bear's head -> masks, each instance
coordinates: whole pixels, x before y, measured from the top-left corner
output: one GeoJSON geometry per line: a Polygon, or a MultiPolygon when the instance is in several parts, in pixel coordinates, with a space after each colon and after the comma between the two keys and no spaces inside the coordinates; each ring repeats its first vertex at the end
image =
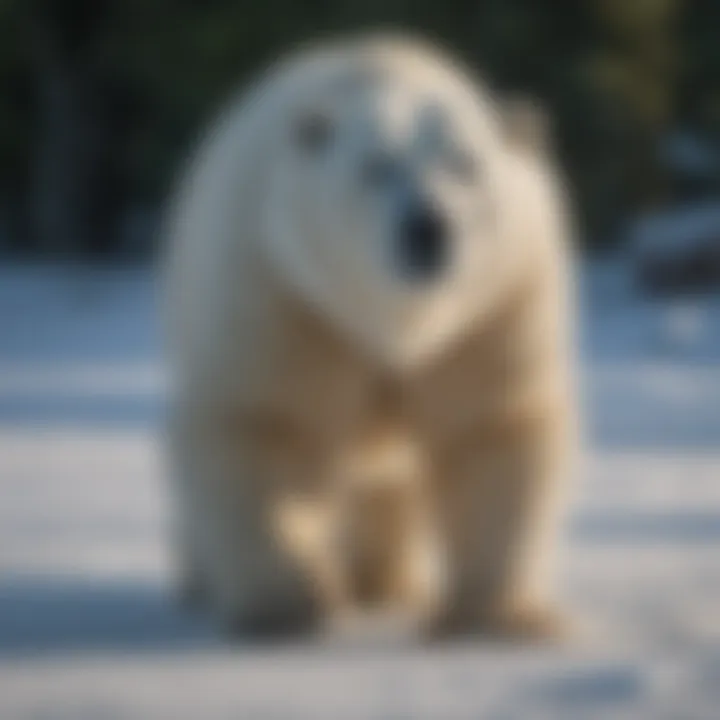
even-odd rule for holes
{"type": "Polygon", "coordinates": [[[476,319],[494,307],[532,254],[510,230],[513,217],[523,212],[523,199],[512,192],[513,156],[496,107],[487,94],[456,65],[433,50],[412,43],[378,40],[346,45],[317,54],[285,78],[284,104],[278,104],[264,211],[268,245],[274,261],[290,283],[372,357],[394,368],[413,366],[432,358],[476,319]]]}

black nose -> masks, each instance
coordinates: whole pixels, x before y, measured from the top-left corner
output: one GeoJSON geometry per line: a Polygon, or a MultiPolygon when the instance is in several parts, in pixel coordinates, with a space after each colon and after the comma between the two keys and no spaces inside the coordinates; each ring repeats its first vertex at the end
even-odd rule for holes
{"type": "Polygon", "coordinates": [[[426,203],[422,203],[408,210],[402,218],[399,236],[399,258],[401,268],[404,274],[412,279],[428,279],[438,274],[443,268],[447,260],[448,248],[448,238],[447,223],[440,209],[426,203]]]}

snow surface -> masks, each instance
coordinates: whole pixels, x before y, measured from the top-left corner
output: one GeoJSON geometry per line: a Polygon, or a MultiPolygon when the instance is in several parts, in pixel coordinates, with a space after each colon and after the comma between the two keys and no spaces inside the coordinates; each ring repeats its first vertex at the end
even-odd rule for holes
{"type": "Polygon", "coordinates": [[[640,216],[628,230],[629,243],[639,253],[658,251],[662,253],[674,253],[680,256],[695,249],[716,246],[720,240],[720,204],[715,200],[690,203],[673,207],[660,212],[656,211],[640,216]]]}
{"type": "Polygon", "coordinates": [[[613,264],[584,273],[584,388],[591,445],[568,530],[569,544],[563,577],[568,596],[593,629],[585,639],[561,648],[517,649],[473,641],[424,649],[405,641],[343,646],[309,642],[261,649],[225,643],[206,620],[176,607],[172,593],[172,570],[166,547],[163,466],[159,445],[164,379],[160,362],[151,272],[135,270],[87,271],[12,267],[0,271],[0,720],[233,720],[243,718],[408,718],[708,720],[720,717],[720,301],[716,297],[663,305],[646,303],[633,297],[613,264]]]}

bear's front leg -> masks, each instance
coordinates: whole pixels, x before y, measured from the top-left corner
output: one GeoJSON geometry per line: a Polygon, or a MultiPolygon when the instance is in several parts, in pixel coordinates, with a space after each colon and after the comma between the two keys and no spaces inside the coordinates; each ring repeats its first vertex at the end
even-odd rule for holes
{"type": "Polygon", "coordinates": [[[433,627],[434,636],[470,634],[536,639],[555,637],[564,633],[564,623],[553,597],[553,566],[565,487],[562,457],[566,448],[553,423],[526,428],[509,428],[500,433],[479,433],[449,454],[437,469],[437,506],[445,542],[448,584],[445,604],[433,627]]]}
{"type": "Polygon", "coordinates": [[[193,459],[181,493],[185,495],[185,525],[191,529],[196,574],[201,577],[207,601],[228,631],[240,637],[288,636],[313,629],[341,594],[340,580],[328,551],[326,533],[330,520],[328,504],[322,491],[320,453],[274,423],[260,423],[196,416],[189,422],[193,429],[185,434],[184,454],[193,459]]]}

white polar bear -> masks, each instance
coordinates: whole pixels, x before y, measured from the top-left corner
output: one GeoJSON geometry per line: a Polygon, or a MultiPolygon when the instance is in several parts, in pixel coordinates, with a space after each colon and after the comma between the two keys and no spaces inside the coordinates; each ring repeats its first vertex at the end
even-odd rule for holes
{"type": "Polygon", "coordinates": [[[166,270],[167,320],[174,389],[171,431],[180,548],[187,578],[229,626],[241,633],[283,633],[306,629],[352,603],[392,600],[419,612],[435,633],[497,631],[541,636],[557,629],[551,569],[565,488],[564,465],[574,428],[566,212],[550,158],[523,132],[522,113],[503,116],[499,105],[460,66],[424,43],[402,38],[366,37],[305,50],[279,62],[213,126],[185,175],[170,215],[166,270]]]}

